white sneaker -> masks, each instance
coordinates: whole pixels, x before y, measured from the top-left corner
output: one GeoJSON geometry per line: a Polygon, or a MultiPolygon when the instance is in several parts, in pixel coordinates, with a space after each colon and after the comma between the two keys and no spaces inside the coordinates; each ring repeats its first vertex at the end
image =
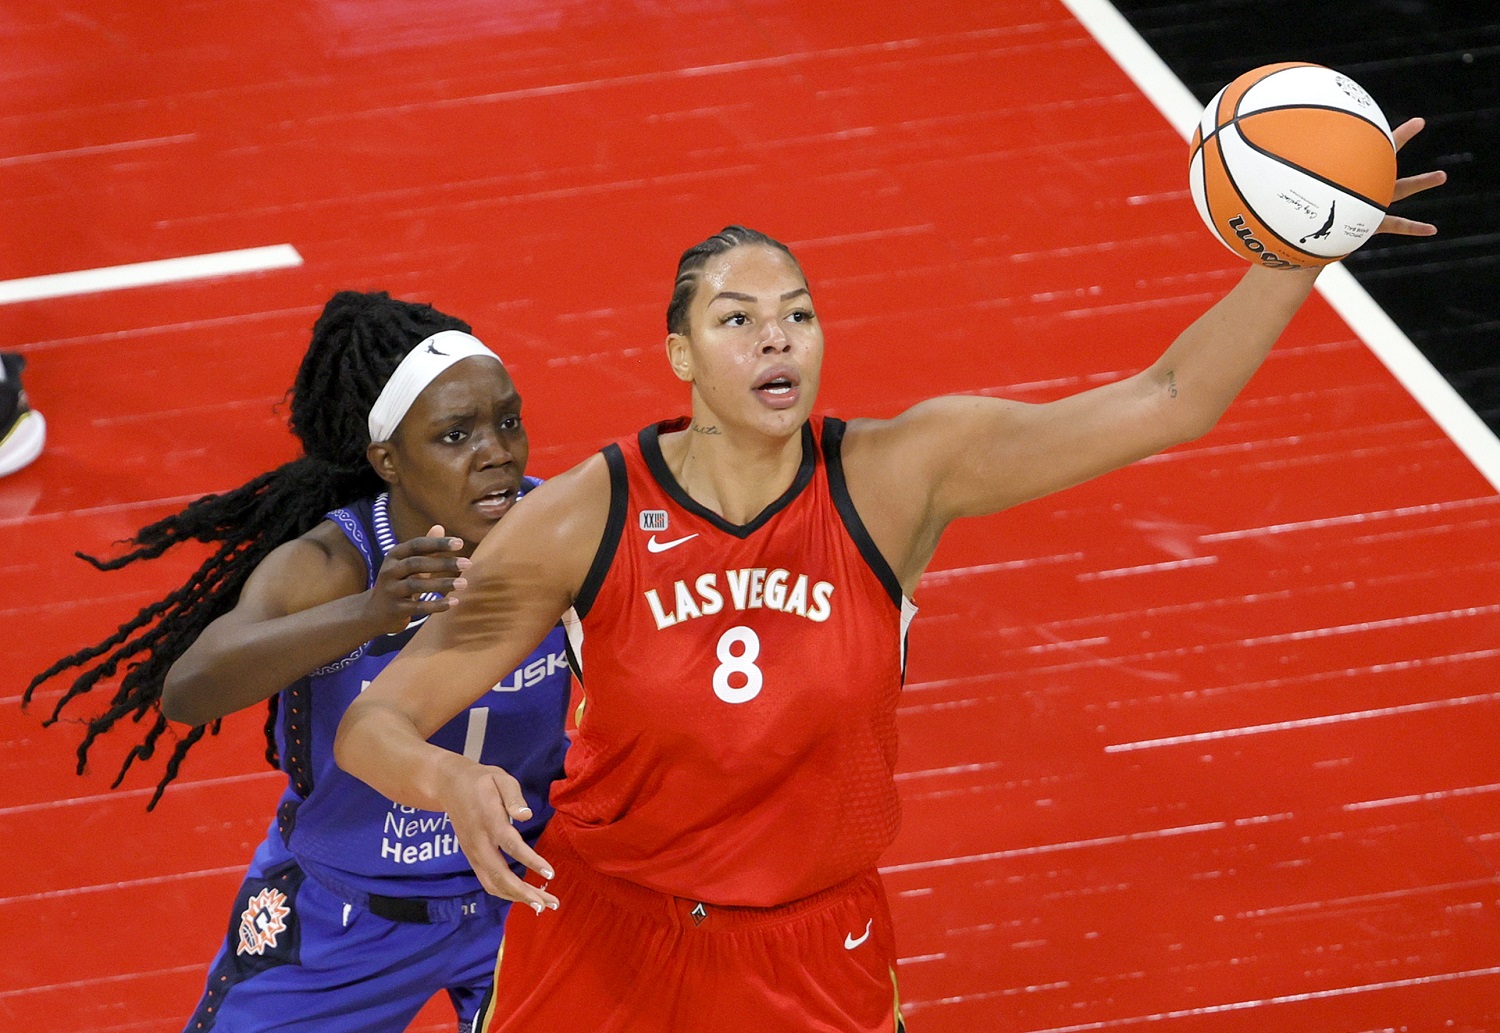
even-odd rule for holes
{"type": "Polygon", "coordinates": [[[25,359],[16,353],[0,354],[0,476],[11,474],[32,463],[43,451],[46,435],[46,423],[42,414],[31,409],[20,381],[20,375],[25,365],[25,359]]]}

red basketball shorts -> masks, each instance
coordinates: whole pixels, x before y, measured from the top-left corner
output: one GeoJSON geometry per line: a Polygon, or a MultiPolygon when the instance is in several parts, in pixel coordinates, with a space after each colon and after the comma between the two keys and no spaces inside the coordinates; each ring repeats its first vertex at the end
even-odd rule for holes
{"type": "Polygon", "coordinates": [[[667,895],[595,872],[576,857],[563,835],[547,830],[537,848],[553,865],[555,876],[548,888],[560,898],[560,909],[539,916],[523,906],[511,908],[497,969],[496,988],[481,1014],[485,1033],[815,1033],[898,1033],[902,1030],[895,984],[895,956],[890,915],[879,874],[872,870],[811,897],[774,908],[718,907],[667,895]]]}

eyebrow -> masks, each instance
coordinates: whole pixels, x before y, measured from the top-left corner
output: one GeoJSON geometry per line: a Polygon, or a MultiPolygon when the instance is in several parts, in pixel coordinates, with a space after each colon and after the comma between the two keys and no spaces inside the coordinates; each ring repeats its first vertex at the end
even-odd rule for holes
{"type": "MultiPolygon", "coordinates": [[[[722,299],[738,300],[749,303],[760,301],[758,297],[744,293],[729,291],[721,291],[709,300],[709,304],[722,299]]],[[[810,295],[809,291],[805,286],[783,293],[780,297],[780,301],[784,302],[801,295],[810,295]]]]}
{"type": "MultiPolygon", "coordinates": [[[[430,422],[433,427],[476,418],[481,415],[478,406],[469,406],[462,408],[452,408],[445,412],[433,416],[430,422]]],[[[523,400],[519,392],[513,389],[497,399],[497,407],[509,414],[518,414],[522,407],[523,400]]]]}

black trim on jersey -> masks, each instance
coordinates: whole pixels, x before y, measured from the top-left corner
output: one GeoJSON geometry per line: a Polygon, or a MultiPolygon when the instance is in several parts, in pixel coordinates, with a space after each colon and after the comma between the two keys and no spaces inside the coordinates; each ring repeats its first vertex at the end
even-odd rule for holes
{"type": "Polygon", "coordinates": [[[822,443],[824,459],[827,469],[831,496],[847,530],[867,564],[886,589],[893,603],[899,608],[902,604],[903,592],[898,578],[871,538],[849,495],[842,465],[841,450],[842,440],[846,425],[844,421],[827,416],[824,421],[822,443]]]}
{"type": "Polygon", "coordinates": [[[294,832],[299,808],[302,800],[296,797],[283,801],[279,804],[276,816],[278,833],[284,846],[289,849],[292,836],[294,832]]]}
{"type": "Polygon", "coordinates": [[[282,768],[288,775],[294,790],[305,799],[313,789],[311,718],[311,686],[309,677],[304,677],[283,690],[279,708],[283,737],[282,768]]]}
{"type": "Polygon", "coordinates": [[[624,458],[618,445],[612,443],[601,450],[607,465],[610,477],[611,498],[606,527],[591,565],[572,607],[580,619],[588,613],[596,598],[604,578],[613,562],[624,528],[628,507],[628,481],[624,458]]]}
{"type": "MultiPolygon", "coordinates": [[[[574,677],[582,688],[583,683],[583,677],[581,657],[576,654],[573,645],[572,637],[567,634],[566,624],[564,624],[564,645],[567,662],[574,677]]],[[[567,708],[565,705],[564,712],[566,717],[567,708]]]]}
{"type": "Polygon", "coordinates": [[[638,439],[642,454],[653,477],[669,497],[682,508],[707,521],[719,529],[741,539],[747,538],[792,502],[811,481],[816,467],[817,452],[810,424],[805,422],[802,429],[802,460],[795,478],[787,490],[757,515],[751,522],[741,525],[734,524],[700,504],[684,491],[671,472],[661,451],[658,435],[664,427],[672,431],[686,426],[686,419],[648,426],[639,432],[638,439]]]}

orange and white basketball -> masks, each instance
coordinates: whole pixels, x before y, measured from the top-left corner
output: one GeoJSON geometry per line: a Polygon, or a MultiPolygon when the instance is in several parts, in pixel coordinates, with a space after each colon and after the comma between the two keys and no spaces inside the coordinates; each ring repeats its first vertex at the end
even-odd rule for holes
{"type": "Polygon", "coordinates": [[[1201,217],[1227,248],[1251,262],[1275,268],[1315,267],[1337,261],[1357,249],[1378,227],[1393,196],[1396,176],[1395,148],[1388,121],[1368,92],[1347,76],[1327,67],[1301,62],[1266,65],[1245,73],[1223,88],[1207,106],[1193,136],[1190,163],[1190,188],[1201,217]]]}

